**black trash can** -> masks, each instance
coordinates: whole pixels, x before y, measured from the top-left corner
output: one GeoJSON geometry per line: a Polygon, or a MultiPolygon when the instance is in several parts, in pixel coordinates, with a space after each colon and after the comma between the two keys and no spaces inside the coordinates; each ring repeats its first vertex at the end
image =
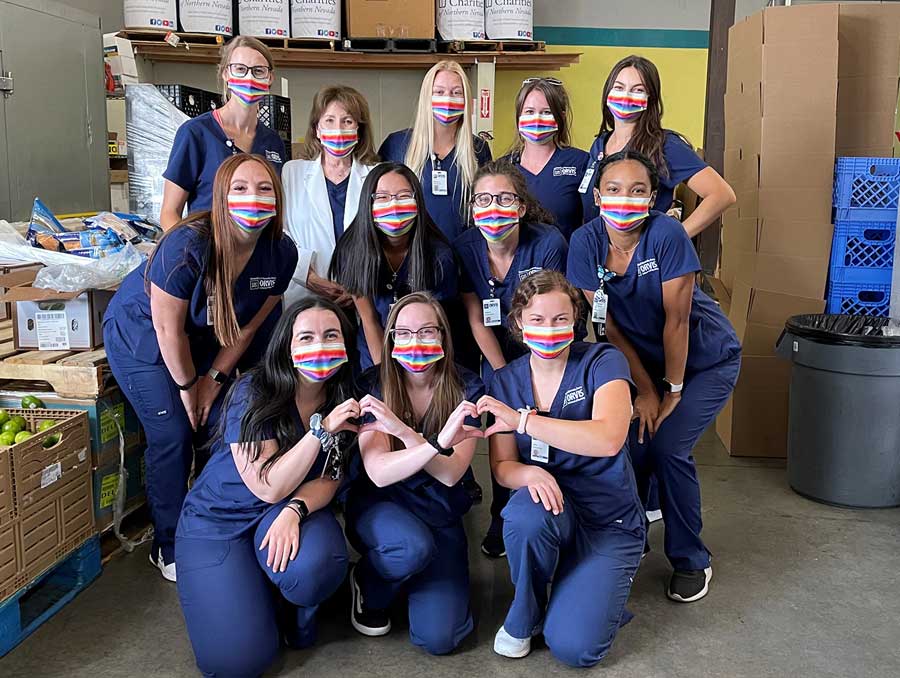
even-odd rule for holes
{"type": "Polygon", "coordinates": [[[900,506],[900,336],[885,336],[889,319],[864,316],[830,315],[802,315],[790,318],[777,346],[779,355],[792,361],[788,437],[788,473],[790,486],[800,494],[812,499],[841,506],[871,508],[900,506]]]}

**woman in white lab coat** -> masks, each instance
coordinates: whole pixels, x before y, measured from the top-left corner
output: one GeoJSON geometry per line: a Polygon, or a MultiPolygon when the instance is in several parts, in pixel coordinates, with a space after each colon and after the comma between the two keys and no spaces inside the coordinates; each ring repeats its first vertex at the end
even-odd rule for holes
{"type": "Polygon", "coordinates": [[[344,86],[327,86],[319,90],[313,101],[306,135],[299,159],[286,163],[282,173],[286,206],[284,215],[287,231],[297,246],[299,257],[294,277],[285,295],[286,306],[312,292],[344,305],[352,303],[352,299],[341,286],[327,279],[327,273],[336,242],[354,219],[360,200],[360,192],[364,179],[379,159],[374,150],[370,114],[367,101],[357,90],[344,86]]]}

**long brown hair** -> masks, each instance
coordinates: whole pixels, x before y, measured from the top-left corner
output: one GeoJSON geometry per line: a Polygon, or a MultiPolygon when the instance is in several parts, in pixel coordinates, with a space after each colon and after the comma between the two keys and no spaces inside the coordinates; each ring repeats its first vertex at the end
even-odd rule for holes
{"type": "Polygon", "coordinates": [[[454,352],[447,317],[439,302],[428,292],[415,292],[403,297],[394,304],[386,321],[380,370],[380,377],[383,401],[389,409],[414,430],[418,430],[419,422],[415,420],[414,410],[404,383],[404,370],[391,356],[394,345],[391,330],[395,328],[398,315],[402,309],[413,304],[424,304],[430,306],[435,313],[441,332],[444,357],[431,368],[434,372],[434,386],[432,399],[425,416],[421,433],[426,437],[440,432],[454,410],[464,398],[465,391],[454,361],[454,352]]]}
{"type": "MultiPolygon", "coordinates": [[[[531,194],[523,175],[508,159],[498,159],[481,166],[476,173],[472,186],[473,198],[476,192],[476,186],[481,179],[492,176],[502,176],[508,179],[512,185],[515,192],[526,209],[524,216],[520,219],[521,223],[534,223],[555,224],[556,220],[552,214],[542,206],[540,202],[531,194]]],[[[470,209],[469,221],[472,221],[470,209]]]]}
{"type": "Polygon", "coordinates": [[[358,162],[368,165],[376,164],[380,160],[374,148],[370,110],[366,98],[355,89],[348,86],[323,86],[315,95],[310,111],[308,129],[298,158],[305,160],[317,160],[322,152],[322,146],[317,134],[318,124],[328,106],[335,102],[341,104],[358,124],[359,141],[351,153],[358,162]]]}
{"type": "MultiPolygon", "coordinates": [[[[566,148],[570,146],[570,132],[572,124],[572,113],[567,92],[562,84],[557,85],[543,78],[533,80],[522,85],[515,101],[515,108],[516,124],[518,130],[518,121],[522,113],[526,99],[533,91],[537,90],[544,94],[551,112],[556,121],[558,128],[554,141],[557,147],[566,148]]],[[[524,148],[524,139],[517,133],[515,139],[508,154],[520,154],[524,148]]]]}
{"type": "Polygon", "coordinates": [[[661,122],[664,112],[661,94],[661,84],[659,74],[655,64],[648,59],[637,55],[631,55],[619,61],[612,69],[604,86],[602,98],[602,122],[598,137],[615,129],[615,118],[605,102],[620,72],[626,68],[633,67],[639,72],[648,97],[647,108],[638,118],[632,138],[628,143],[628,147],[639,152],[652,160],[657,166],[661,176],[669,177],[669,170],[663,153],[666,133],[661,122]]]}
{"type": "Polygon", "coordinates": [[[544,269],[527,277],[521,281],[515,291],[511,302],[507,326],[512,337],[522,343],[521,319],[523,311],[535,296],[557,291],[565,293],[571,301],[573,306],[573,323],[578,326],[583,311],[583,298],[581,294],[566,278],[562,273],[549,269],[544,269]]]}
{"type": "Polygon", "coordinates": [[[273,56],[269,48],[259,40],[251,36],[240,35],[233,38],[221,47],[220,52],[220,58],[217,69],[217,76],[223,88],[223,100],[226,101],[230,98],[230,92],[223,80],[226,70],[231,61],[232,55],[235,50],[241,47],[246,47],[254,50],[261,54],[265,59],[269,68],[274,72],[274,63],[273,56]]]}
{"type": "MultiPolygon", "coordinates": [[[[213,327],[217,339],[222,346],[232,346],[239,340],[241,331],[234,308],[234,284],[239,272],[236,268],[236,253],[238,242],[238,227],[229,215],[227,198],[234,173],[245,162],[257,162],[266,170],[274,189],[276,200],[276,214],[258,237],[276,243],[283,238],[283,221],[281,215],[284,203],[282,187],[275,170],[262,156],[241,153],[232,155],[221,164],[214,178],[211,210],[190,214],[167,231],[147,261],[145,276],[145,286],[149,293],[150,279],[149,274],[154,257],[159,253],[165,240],[180,228],[189,228],[208,241],[208,257],[204,284],[207,296],[213,296],[213,305],[207,312],[213,312],[213,327]]],[[[185,253],[183,261],[180,265],[192,266],[185,253]]]]}

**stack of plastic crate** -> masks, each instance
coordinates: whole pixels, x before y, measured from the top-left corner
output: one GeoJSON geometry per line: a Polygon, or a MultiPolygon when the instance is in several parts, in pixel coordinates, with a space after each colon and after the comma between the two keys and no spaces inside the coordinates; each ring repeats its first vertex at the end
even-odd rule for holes
{"type": "Polygon", "coordinates": [[[834,234],[830,266],[826,312],[831,313],[883,316],[889,315],[890,297],[898,211],[898,193],[900,189],[900,158],[839,158],[836,166],[834,196],[834,234]]]}

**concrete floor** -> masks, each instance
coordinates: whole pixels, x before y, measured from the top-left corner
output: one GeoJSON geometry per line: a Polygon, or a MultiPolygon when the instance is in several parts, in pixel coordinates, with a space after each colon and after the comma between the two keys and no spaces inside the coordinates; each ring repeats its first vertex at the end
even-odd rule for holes
{"type": "MultiPolygon", "coordinates": [[[[488,513],[486,504],[475,507],[466,520],[470,538],[473,612],[478,626],[472,636],[451,656],[433,659],[410,645],[404,621],[395,619],[395,629],[386,637],[371,640],[358,635],[348,623],[349,603],[344,592],[320,614],[320,644],[311,651],[284,653],[269,675],[329,678],[430,676],[535,677],[553,675],[599,675],[611,678],[702,677],[883,678],[900,676],[900,510],[855,511],[820,505],[797,496],[788,488],[782,462],[730,459],[713,435],[707,435],[697,449],[704,499],[705,540],[715,556],[711,595],[694,605],[677,605],[663,597],[669,569],[662,552],[663,525],[657,522],[651,529],[652,551],[638,571],[629,606],[636,618],[620,632],[609,657],[595,669],[579,672],[556,663],[540,642],[526,660],[498,658],[491,650],[493,635],[505,615],[512,593],[506,561],[489,561],[477,551],[488,513]]],[[[0,677],[55,676],[98,678],[129,675],[163,677],[197,675],[173,585],[167,583],[148,565],[146,548],[112,561],[97,582],[0,662],[0,677]]],[[[476,458],[476,475],[485,480],[486,457],[476,458]]]]}

